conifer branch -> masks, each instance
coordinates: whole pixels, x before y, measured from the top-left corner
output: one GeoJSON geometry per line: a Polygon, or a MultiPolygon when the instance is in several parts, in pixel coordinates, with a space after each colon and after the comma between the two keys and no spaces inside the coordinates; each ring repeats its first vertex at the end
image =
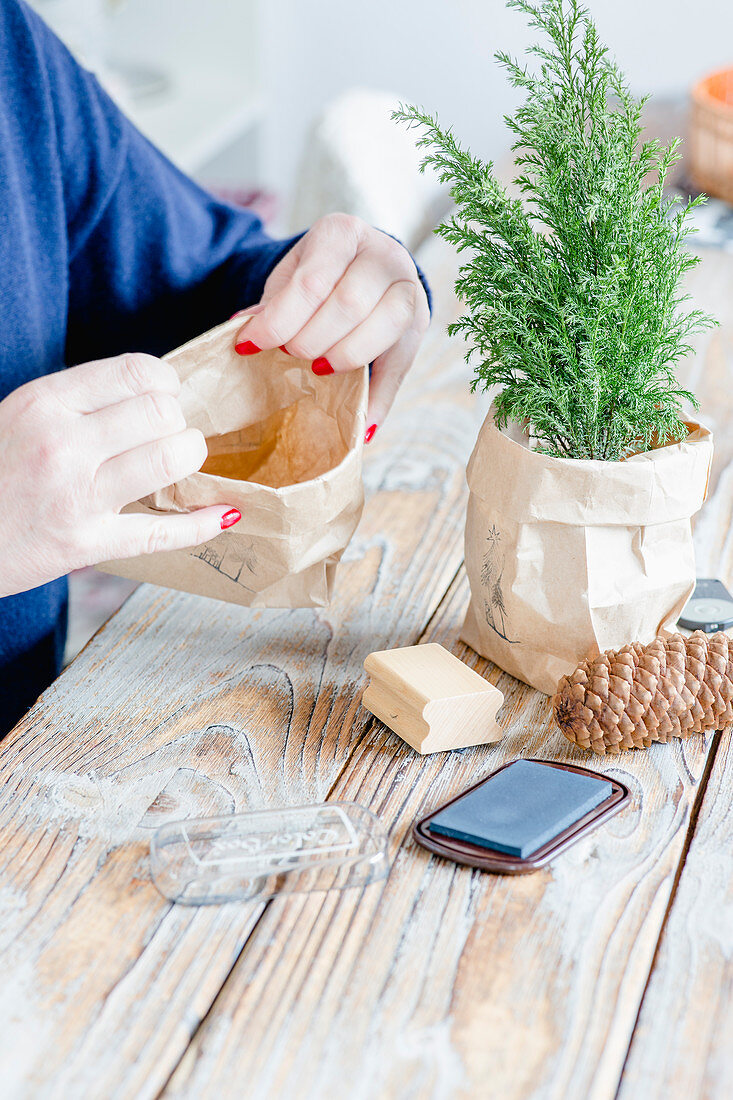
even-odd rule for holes
{"type": "Polygon", "coordinates": [[[450,184],[457,211],[435,230],[469,258],[461,266],[455,288],[466,312],[448,329],[469,341],[468,361],[474,363],[474,387],[500,387],[496,400],[496,423],[527,422],[539,448],[556,457],[619,460],[630,452],[683,439],[682,402],[698,407],[693,395],[678,386],[674,366],[691,351],[691,337],[715,322],[700,311],[687,309],[681,280],[699,260],[684,244],[692,229],[688,215],[704,196],[681,205],[665,197],[665,180],[680,156],[678,142],[641,141],[644,99],[634,98],[579,0],[509,0],[545,38],[527,51],[536,66],[534,72],[503,52],[496,55],[512,86],[524,92],[525,99],[507,122],[514,139],[516,199],[498,182],[493,165],[473,156],[438,119],[418,107],[401,105],[392,117],[420,130],[415,144],[426,151],[420,167],[434,169],[442,182],[450,184]]]}

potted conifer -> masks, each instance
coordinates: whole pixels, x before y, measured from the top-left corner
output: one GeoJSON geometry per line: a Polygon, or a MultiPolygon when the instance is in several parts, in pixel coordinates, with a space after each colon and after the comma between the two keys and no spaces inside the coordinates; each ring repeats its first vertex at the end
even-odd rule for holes
{"type": "Polygon", "coordinates": [[[645,643],[674,623],[695,582],[690,519],[704,499],[712,454],[711,433],[683,418],[682,403],[697,407],[694,397],[679,387],[674,367],[690,350],[690,336],[713,321],[687,306],[682,277],[698,260],[685,246],[689,211],[700,199],[676,206],[664,194],[665,177],[679,156],[679,140],[667,145],[641,139],[643,100],[636,99],[599,39],[593,22],[577,0],[509,0],[544,37],[528,51],[535,67],[524,67],[502,52],[496,56],[525,99],[508,123],[514,137],[516,176],[511,191],[500,184],[493,169],[462,147],[451,130],[417,107],[400,107],[393,117],[422,129],[417,144],[428,149],[423,162],[450,183],[457,210],[437,231],[467,256],[455,286],[466,313],[448,329],[466,337],[477,386],[494,389],[495,397],[467,468],[470,493],[466,530],[466,562],[472,596],[463,631],[464,640],[508,671],[547,693],[586,656],[636,640],[645,643]]]}

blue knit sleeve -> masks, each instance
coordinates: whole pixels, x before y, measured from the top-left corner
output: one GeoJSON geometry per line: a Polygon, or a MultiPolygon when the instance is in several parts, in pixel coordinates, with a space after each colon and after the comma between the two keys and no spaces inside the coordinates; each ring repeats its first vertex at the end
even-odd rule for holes
{"type": "Polygon", "coordinates": [[[92,197],[72,204],[70,223],[70,291],[67,351],[69,363],[130,350],[144,350],[158,355],[220,322],[240,308],[258,302],[270,271],[299,237],[279,240],[270,237],[255,214],[216,199],[177,169],[118,112],[92,76],[80,70],[78,74],[95,109],[94,126],[88,130],[88,172],[84,194],[92,197]]]}

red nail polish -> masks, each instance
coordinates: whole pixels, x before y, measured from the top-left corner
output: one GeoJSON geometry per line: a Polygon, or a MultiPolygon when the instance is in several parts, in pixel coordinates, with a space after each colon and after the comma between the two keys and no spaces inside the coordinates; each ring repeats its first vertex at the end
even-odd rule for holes
{"type": "Polygon", "coordinates": [[[324,376],[334,373],[334,369],[325,357],[317,357],[312,364],[312,369],[313,373],[319,376],[324,376]]]}
{"type": "Polygon", "coordinates": [[[231,509],[222,516],[220,521],[221,529],[224,530],[238,523],[241,519],[241,512],[237,509],[231,509]]]}
{"type": "Polygon", "coordinates": [[[373,437],[377,429],[377,424],[371,424],[367,429],[365,433],[364,439],[365,443],[369,443],[373,437]]]}
{"type": "Polygon", "coordinates": [[[235,345],[235,351],[240,355],[245,356],[259,353],[262,349],[250,340],[246,340],[235,345]]]}
{"type": "Polygon", "coordinates": [[[280,345],[279,348],[281,350],[288,355],[292,355],[284,345],[280,345]]]}

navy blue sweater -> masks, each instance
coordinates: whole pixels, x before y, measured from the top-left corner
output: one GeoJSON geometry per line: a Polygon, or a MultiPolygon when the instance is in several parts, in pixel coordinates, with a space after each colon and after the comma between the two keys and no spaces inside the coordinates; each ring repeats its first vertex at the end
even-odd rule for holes
{"type": "MultiPolygon", "coordinates": [[[[133,350],[161,354],[227,318],[237,309],[259,301],[268,273],[296,239],[276,241],[267,236],[256,216],[215,199],[172,166],[120,113],[93,76],[79,66],[49,29],[21,0],[0,0],[0,399],[26,381],[72,364],[133,350]]],[[[10,727],[59,671],[66,629],[67,584],[64,579],[0,601],[0,735],[10,727]]]]}

